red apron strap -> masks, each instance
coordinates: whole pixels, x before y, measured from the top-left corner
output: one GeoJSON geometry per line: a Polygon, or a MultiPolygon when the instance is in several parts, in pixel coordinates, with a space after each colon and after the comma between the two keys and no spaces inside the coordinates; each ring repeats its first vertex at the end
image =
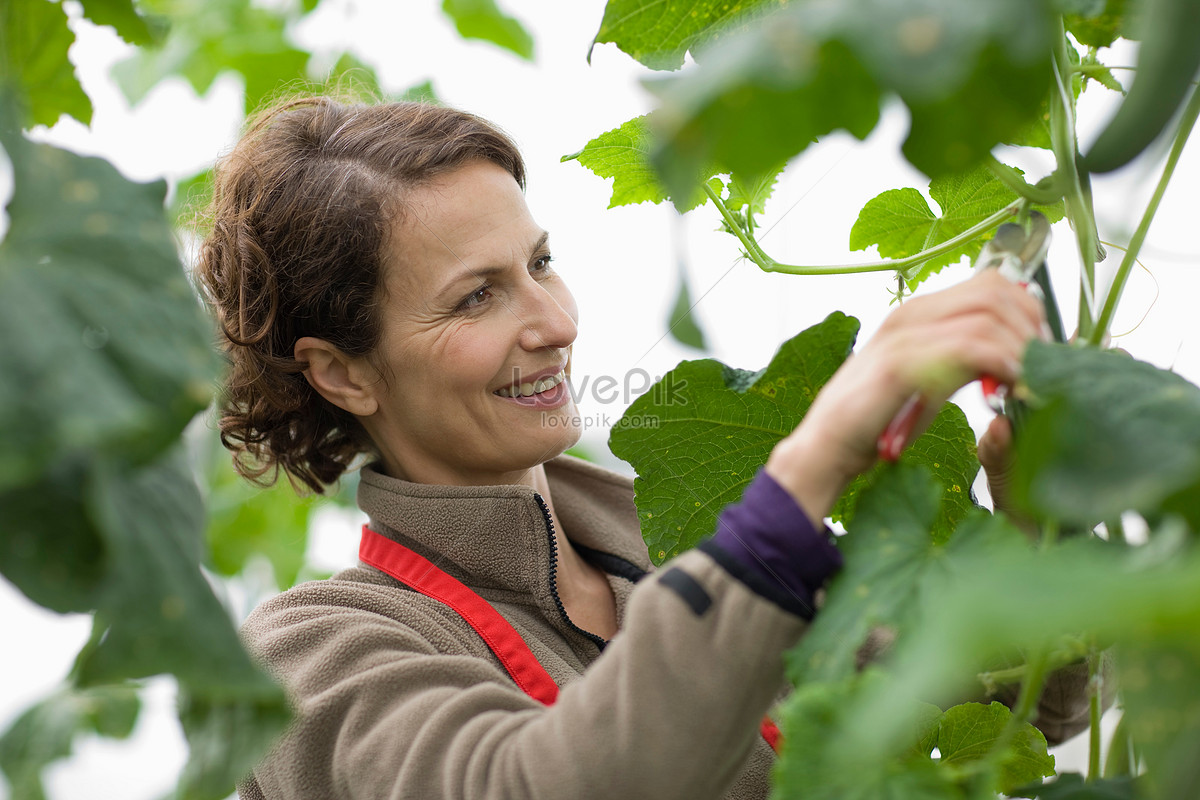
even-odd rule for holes
{"type": "MultiPolygon", "coordinates": [[[[481,637],[501,662],[516,684],[528,695],[546,705],[552,705],[558,697],[558,687],[514,628],[491,605],[469,588],[408,548],[370,529],[364,524],[359,556],[362,561],[382,571],[413,589],[448,606],[461,616],[481,637]]],[[[776,725],[765,716],[760,727],[761,735],[777,753],[779,748],[780,733],[776,725]]]]}
{"type": "Polygon", "coordinates": [[[516,684],[529,696],[550,706],[557,699],[558,687],[510,624],[489,604],[469,588],[437,567],[433,563],[404,546],[364,526],[360,549],[360,560],[379,569],[415,590],[452,608],[478,633],[504,666],[516,684]]]}

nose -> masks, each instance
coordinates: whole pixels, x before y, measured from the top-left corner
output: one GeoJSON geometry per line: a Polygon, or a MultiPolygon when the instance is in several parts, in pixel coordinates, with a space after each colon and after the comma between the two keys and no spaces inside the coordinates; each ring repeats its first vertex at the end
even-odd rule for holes
{"type": "Polygon", "coordinates": [[[530,351],[548,348],[565,349],[573,343],[577,335],[578,309],[572,294],[560,278],[556,277],[548,282],[531,281],[523,304],[521,317],[523,326],[520,336],[521,347],[530,351]]]}

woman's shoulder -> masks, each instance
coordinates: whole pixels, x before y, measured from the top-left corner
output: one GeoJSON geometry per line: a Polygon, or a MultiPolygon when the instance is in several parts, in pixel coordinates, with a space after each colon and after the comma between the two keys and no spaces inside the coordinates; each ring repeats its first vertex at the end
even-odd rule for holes
{"type": "Polygon", "coordinates": [[[326,579],[303,582],[260,603],[242,625],[242,637],[251,650],[271,662],[300,651],[337,645],[338,641],[358,640],[375,642],[381,646],[406,648],[426,652],[472,652],[477,649],[461,618],[443,604],[410,589],[373,569],[355,566],[326,579]]]}

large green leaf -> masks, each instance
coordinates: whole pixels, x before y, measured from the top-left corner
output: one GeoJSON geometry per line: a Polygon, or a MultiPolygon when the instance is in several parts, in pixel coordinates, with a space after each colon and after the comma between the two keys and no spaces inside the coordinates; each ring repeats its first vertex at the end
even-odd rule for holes
{"type": "MultiPolygon", "coordinates": [[[[940,720],[937,744],[943,765],[959,767],[983,759],[993,749],[1011,722],[1012,714],[1008,707],[998,702],[987,704],[966,703],[948,709],[940,720]]],[[[1047,743],[1042,733],[1030,724],[1022,723],[1006,744],[1006,754],[999,761],[998,789],[1006,794],[1021,786],[1055,774],[1055,758],[1047,753],[1047,743]]]]}
{"type": "MultiPolygon", "coordinates": [[[[860,250],[876,245],[880,256],[888,258],[905,258],[954,238],[1016,200],[1018,195],[999,180],[985,167],[980,166],[964,173],[935,178],[930,183],[929,192],[942,212],[936,216],[930,209],[924,198],[916,189],[907,188],[888,190],[868,201],[850,232],[850,249],[860,250]]],[[[928,260],[906,271],[907,283],[911,289],[946,266],[977,257],[988,237],[978,237],[957,248],[928,260]]],[[[1052,223],[1064,217],[1062,202],[1049,206],[1037,206],[1052,223]]]]}
{"type": "Polygon", "coordinates": [[[1131,735],[1147,765],[1145,780],[1154,790],[1148,795],[1164,798],[1195,796],[1200,785],[1200,773],[1195,762],[1200,742],[1200,651],[1195,641],[1155,642],[1122,648],[1118,655],[1119,678],[1124,709],[1131,735]]]}
{"type": "Polygon", "coordinates": [[[657,563],[693,546],[713,532],[720,509],[737,500],[758,469],[765,463],[772,447],[798,424],[820,388],[850,353],[858,330],[858,321],[837,312],[783,344],[766,369],[756,373],[733,368],[711,359],[683,362],[633,404],[609,435],[612,452],[632,464],[638,475],[635,486],[639,516],[652,559],[657,563]]]}
{"type": "Polygon", "coordinates": [[[180,692],[179,715],[189,746],[189,758],[180,777],[178,796],[181,800],[221,800],[227,797],[235,783],[245,777],[266,753],[269,746],[285,728],[290,718],[289,710],[277,688],[265,682],[257,686],[244,686],[232,691],[197,693],[184,688],[180,692]]]}
{"type": "Polygon", "coordinates": [[[858,654],[872,630],[882,626],[901,637],[918,622],[921,587],[931,574],[962,574],[959,562],[976,551],[1022,546],[1024,536],[999,519],[979,510],[952,535],[939,536],[934,526],[946,491],[923,466],[902,463],[887,466],[859,499],[857,511],[840,543],[846,566],[830,583],[825,605],[801,643],[788,654],[789,675],[794,682],[839,679],[855,671],[858,654]]]}
{"type": "MultiPolygon", "coordinates": [[[[22,128],[38,124],[53,126],[64,113],[87,125],[91,123],[92,105],[82,87],[68,58],[68,50],[76,39],[68,26],[66,12],[59,3],[48,0],[6,0],[0,7],[0,93],[15,92],[20,98],[22,128]]],[[[0,111],[7,116],[9,108],[3,107],[0,111]]],[[[0,120],[0,126],[8,125],[8,121],[0,120]]]]}
{"type": "Polygon", "coordinates": [[[181,782],[181,796],[198,800],[220,800],[262,755],[287,724],[289,710],[283,691],[250,663],[228,613],[215,596],[200,567],[204,514],[197,488],[182,457],[130,471],[112,463],[98,467],[89,487],[89,508],[107,539],[110,570],[101,601],[100,618],[109,624],[103,636],[82,653],[75,669],[81,684],[99,684],[167,672],[177,677],[182,694],[181,717],[192,751],[181,782]]]}
{"type": "MultiPolygon", "coordinates": [[[[1190,725],[1200,704],[1200,671],[1195,669],[1195,631],[1200,622],[1200,559],[1194,547],[1172,557],[1152,559],[1147,552],[1117,547],[1095,540],[1070,540],[1049,548],[1008,547],[959,553],[955,571],[930,572],[923,576],[920,594],[920,622],[897,642],[889,660],[890,679],[855,700],[847,718],[849,729],[863,731],[852,744],[864,759],[880,758],[905,744],[913,717],[902,698],[917,696],[936,700],[958,695],[976,685],[979,665],[1017,651],[1050,653],[1059,638],[1086,631],[1097,641],[1116,644],[1121,652],[1175,649],[1174,669],[1179,678],[1172,689],[1145,703],[1154,725],[1172,718],[1190,725]]],[[[1194,773],[1194,748],[1189,744],[1178,750],[1163,749],[1145,757],[1164,766],[1160,781],[1181,790],[1163,797],[1193,796],[1200,787],[1200,781],[1194,773]]],[[[1121,684],[1127,689],[1159,680],[1155,671],[1131,672],[1122,668],[1121,684]]],[[[1192,735],[1164,741],[1196,742],[1192,735]]]]}
{"type": "MultiPolygon", "coordinates": [[[[591,140],[578,152],[560,157],[563,162],[574,160],[600,177],[613,179],[613,187],[609,208],[645,202],[659,203],[671,199],[648,160],[651,143],[648,115],[632,119],[613,129],[591,140]]],[[[711,176],[711,169],[708,174],[697,176],[698,180],[690,189],[687,200],[675,202],[681,211],[688,211],[707,201],[701,184],[711,176]]]]}
{"type": "Polygon", "coordinates": [[[1200,389],[1176,374],[1116,352],[1034,343],[1026,354],[1025,378],[1035,407],[1017,441],[1020,454],[1017,492],[1039,512],[1066,521],[1088,523],[1114,518],[1128,509],[1154,516],[1166,506],[1186,515],[1195,529],[1200,525],[1200,389]]]}
{"type": "Polygon", "coordinates": [[[595,43],[614,43],[623,51],[653,70],[673,70],[682,66],[685,54],[719,39],[721,33],[737,23],[745,21],[773,5],[767,0],[655,0],[608,0],[600,28],[595,37],[595,43]]]}
{"type": "Polygon", "coordinates": [[[979,161],[990,149],[1033,119],[1050,85],[1049,55],[1053,25],[1046,0],[988,0],[967,4],[951,0],[848,0],[838,3],[792,3],[708,49],[700,66],[682,77],[653,81],[649,88],[663,100],[662,114],[657,117],[666,144],[655,158],[672,195],[689,192],[697,165],[716,162],[724,169],[756,174],[804,150],[815,137],[841,128],[862,139],[876,125],[882,96],[896,93],[910,109],[912,124],[903,152],[914,165],[933,176],[965,171],[979,161]]]}
{"type": "Polygon", "coordinates": [[[122,685],[83,689],[65,687],[23,712],[0,738],[0,767],[8,781],[13,797],[25,800],[46,800],[41,777],[42,770],[52,762],[70,755],[77,735],[91,733],[113,738],[127,738],[132,731],[140,710],[137,686],[122,685]]]}
{"type": "MultiPolygon", "coordinates": [[[[711,359],[684,362],[666,375],[652,390],[636,400],[609,435],[612,452],[631,463],[636,471],[635,489],[643,535],[656,564],[692,546],[713,533],[719,510],[737,500],[776,443],[798,426],[818,391],[840,366],[854,346],[859,322],[837,312],[783,344],[765,369],[755,372],[733,368],[711,359]]],[[[972,505],[970,487],[979,464],[974,457],[974,438],[960,410],[948,404],[925,434],[906,450],[900,461],[925,465],[936,473],[941,483],[943,512],[934,511],[941,538],[972,505]]],[[[839,502],[837,515],[850,518],[858,491],[870,484],[870,476],[854,482],[839,502]]]]}
{"type": "Polygon", "coordinates": [[[488,41],[512,52],[527,60],[534,60],[534,43],[532,37],[519,20],[502,12],[493,0],[443,0],[442,10],[454,23],[459,34],[464,38],[488,41]]]}
{"type": "Polygon", "coordinates": [[[109,163],[11,136],[2,140],[13,164],[15,189],[7,210],[12,224],[0,250],[0,340],[9,344],[0,359],[6,378],[0,385],[0,490],[35,483],[53,466],[90,459],[98,452],[141,460],[150,459],[176,438],[190,418],[207,403],[218,360],[210,345],[210,327],[183,272],[163,210],[164,185],[129,183],[109,163]]]}

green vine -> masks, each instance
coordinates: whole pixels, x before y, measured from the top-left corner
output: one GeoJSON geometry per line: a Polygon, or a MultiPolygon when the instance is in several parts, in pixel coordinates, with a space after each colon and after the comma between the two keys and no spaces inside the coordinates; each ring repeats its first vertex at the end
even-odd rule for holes
{"type": "Polygon", "coordinates": [[[1200,113],[1200,91],[1194,91],[1184,111],[1167,160],[1153,195],[1144,212],[1115,275],[1094,329],[1089,337],[1090,344],[1099,345],[1107,334],[1119,300],[1167,187],[1173,175],[1183,150],[1200,113]]]}
{"type": "Polygon", "coordinates": [[[843,265],[793,265],[781,263],[767,255],[752,235],[722,200],[716,191],[705,184],[704,190],[721,214],[728,228],[745,247],[745,255],[764,271],[800,275],[829,275],[887,271],[896,271],[904,276],[906,268],[914,267],[932,258],[953,250],[995,228],[1016,215],[1030,203],[1024,196],[1011,203],[962,233],[942,243],[905,258],[843,265]]]}

